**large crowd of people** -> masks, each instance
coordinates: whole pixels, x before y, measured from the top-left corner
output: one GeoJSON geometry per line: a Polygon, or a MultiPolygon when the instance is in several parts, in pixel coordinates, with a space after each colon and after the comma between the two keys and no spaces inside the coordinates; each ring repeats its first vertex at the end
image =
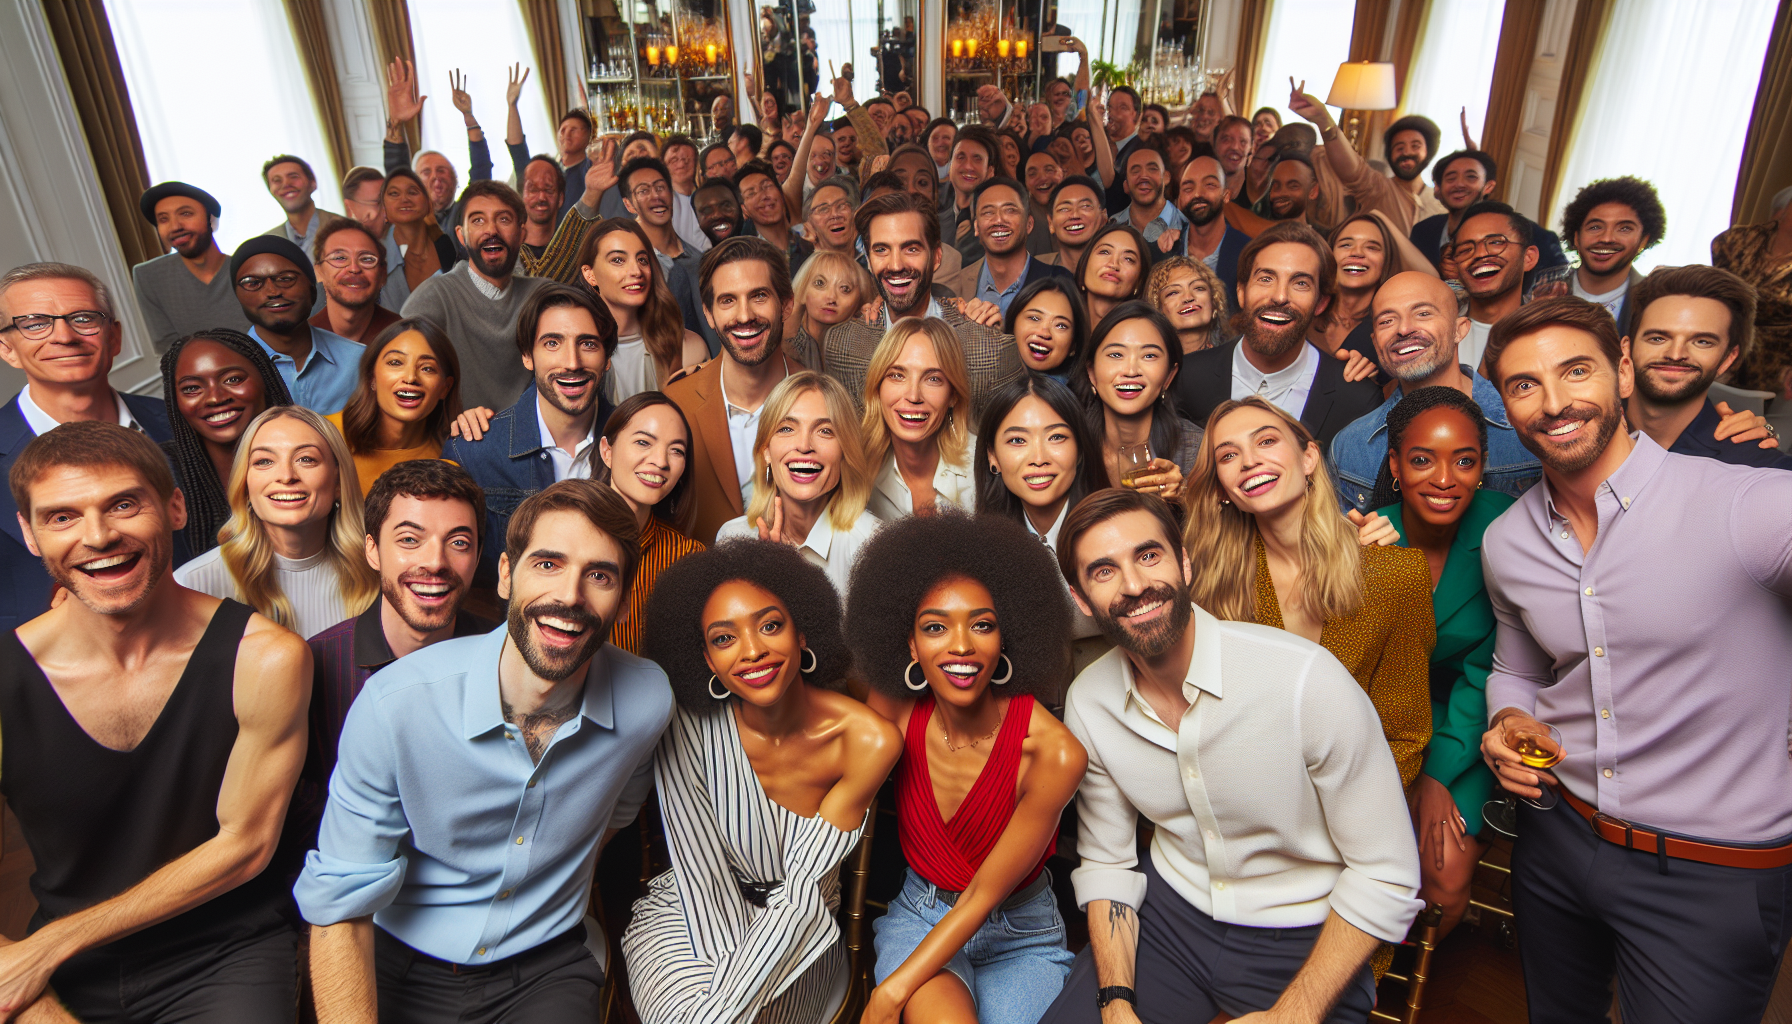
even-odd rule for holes
{"type": "Polygon", "coordinates": [[[1491,197],[1501,170],[1474,145],[1442,156],[1439,127],[1416,115],[1388,126],[1384,168],[1358,154],[1312,95],[1244,118],[1215,92],[1176,112],[1089,82],[1086,50],[1080,69],[1026,101],[985,85],[963,127],[897,92],[860,105],[846,77],[796,111],[768,90],[716,138],[598,135],[587,111],[567,112],[548,155],[531,155],[510,82],[503,182],[460,82],[472,177],[404,141],[423,104],[410,66],[389,68],[385,165],[345,175],[342,215],[318,208],[313,164],[280,154],[262,168],[282,221],[226,255],[216,242],[220,203],[198,183],[159,182],[140,201],[168,253],[134,268],[135,301],[162,362],[161,400],[112,390],[124,301],[82,266],[34,262],[0,275],[0,353],[28,382],[1,410],[0,787],[34,856],[32,932],[0,946],[0,1013],[29,1024],[144,1021],[595,1021],[615,975],[645,1024],[829,1024],[847,1003],[865,1024],[1366,1021],[1389,956],[1423,912],[1446,935],[1467,914],[1476,862],[1503,833],[1531,1020],[1603,1020],[1614,988],[1626,1022],[1760,1020],[1792,926],[1792,464],[1761,398],[1792,404],[1792,187],[1769,220],[1718,236],[1711,265],[1635,269],[1669,221],[1645,174],[1576,185],[1553,232],[1491,197]],[[859,995],[839,922],[843,870],[888,783],[904,875],[879,916],[859,995]],[[604,847],[654,800],[668,862],[608,937],[588,910],[596,890],[640,884],[595,872],[604,847]]]}

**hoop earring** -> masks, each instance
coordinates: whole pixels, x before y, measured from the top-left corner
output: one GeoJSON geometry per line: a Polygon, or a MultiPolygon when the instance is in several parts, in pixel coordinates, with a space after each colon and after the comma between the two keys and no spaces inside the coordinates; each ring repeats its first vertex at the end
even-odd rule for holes
{"type": "Polygon", "coordinates": [[[992,675],[990,683],[998,686],[1007,684],[1012,680],[1014,673],[1014,667],[1012,661],[1006,654],[1002,654],[999,659],[1000,662],[1006,665],[1006,671],[999,677],[992,675]]]}
{"type": "Polygon", "coordinates": [[[802,657],[800,663],[800,672],[805,675],[814,673],[818,667],[819,660],[817,655],[812,649],[806,647],[802,649],[802,657]]]}
{"type": "Polygon", "coordinates": [[[711,697],[719,701],[728,699],[731,695],[724,685],[721,693],[716,693],[716,685],[721,682],[713,672],[709,679],[708,690],[711,697]]]}
{"type": "Polygon", "coordinates": [[[924,691],[929,687],[924,674],[919,685],[915,683],[912,677],[912,670],[920,666],[917,661],[912,660],[904,669],[903,678],[906,686],[910,689],[916,691],[924,691]]]}
{"type": "Polygon", "coordinates": [[[1392,480],[1392,487],[1395,492],[1399,492],[1401,487],[1397,478],[1392,480]]]}

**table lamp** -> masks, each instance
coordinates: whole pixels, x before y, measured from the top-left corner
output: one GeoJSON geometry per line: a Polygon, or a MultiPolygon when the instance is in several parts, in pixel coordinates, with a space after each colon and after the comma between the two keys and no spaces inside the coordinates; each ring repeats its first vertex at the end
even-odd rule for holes
{"type": "Polygon", "coordinates": [[[1342,108],[1350,113],[1346,131],[1351,147],[1356,147],[1360,122],[1356,111],[1393,110],[1397,105],[1398,97],[1395,85],[1394,66],[1391,62],[1358,61],[1342,63],[1325,102],[1329,105],[1342,108]]]}

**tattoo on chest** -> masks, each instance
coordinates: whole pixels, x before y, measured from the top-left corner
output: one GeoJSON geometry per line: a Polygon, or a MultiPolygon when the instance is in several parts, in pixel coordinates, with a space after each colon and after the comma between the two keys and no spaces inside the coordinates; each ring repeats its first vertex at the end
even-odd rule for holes
{"type": "Polygon", "coordinates": [[[520,728],[527,749],[534,763],[539,764],[545,750],[560,725],[574,717],[579,706],[575,703],[531,714],[518,714],[507,701],[501,701],[504,719],[520,728]]]}

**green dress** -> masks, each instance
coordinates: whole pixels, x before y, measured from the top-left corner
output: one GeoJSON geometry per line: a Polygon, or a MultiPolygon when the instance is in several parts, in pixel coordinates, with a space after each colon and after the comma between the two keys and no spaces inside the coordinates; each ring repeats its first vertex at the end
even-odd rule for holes
{"type": "MultiPolygon", "coordinates": [[[[1480,831],[1482,805],[1492,797],[1496,782],[1480,757],[1480,742],[1487,723],[1485,688],[1494,649],[1496,623],[1484,583],[1480,546],[1485,529],[1517,499],[1494,490],[1478,489],[1463,516],[1433,596],[1436,642],[1430,661],[1433,731],[1421,771],[1447,786],[1471,834],[1480,831]]],[[[1395,504],[1380,510],[1405,540],[1402,504],[1395,504]]]]}

